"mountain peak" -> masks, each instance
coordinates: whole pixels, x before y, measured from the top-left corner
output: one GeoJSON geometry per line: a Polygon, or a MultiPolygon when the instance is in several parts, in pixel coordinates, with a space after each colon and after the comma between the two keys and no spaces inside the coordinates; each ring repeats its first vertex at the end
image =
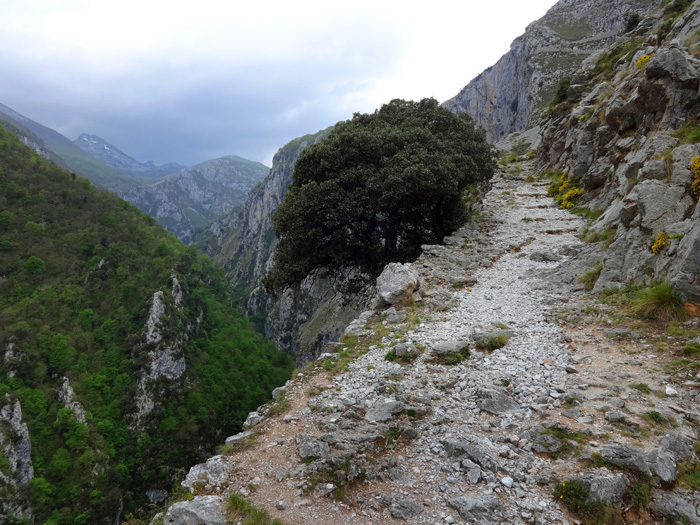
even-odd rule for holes
{"type": "Polygon", "coordinates": [[[98,136],[85,133],[82,133],[74,142],[75,144],[88,153],[102,161],[116,168],[134,172],[140,172],[149,170],[151,168],[127,155],[114,146],[98,136]]]}

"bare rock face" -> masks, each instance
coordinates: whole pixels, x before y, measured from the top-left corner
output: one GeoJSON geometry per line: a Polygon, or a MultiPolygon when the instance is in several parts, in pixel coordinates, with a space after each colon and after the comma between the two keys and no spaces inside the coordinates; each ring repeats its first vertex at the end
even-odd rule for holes
{"type": "Polygon", "coordinates": [[[552,98],[561,79],[572,76],[587,59],[594,57],[617,38],[624,26],[626,16],[633,11],[644,16],[661,3],[657,0],[643,4],[634,0],[561,0],[541,19],[529,25],[524,34],[512,43],[510,51],[493,66],[486,70],[473,80],[454,97],[443,104],[454,113],[467,112],[485,129],[488,139],[494,142],[511,133],[529,128],[541,116],[552,98]]]}
{"type": "Polygon", "coordinates": [[[9,516],[24,517],[31,521],[31,512],[23,494],[24,488],[34,478],[34,470],[31,458],[31,444],[28,427],[22,418],[22,410],[20,402],[6,394],[4,398],[0,398],[0,453],[6,460],[0,469],[0,489],[3,493],[3,498],[0,498],[0,522],[9,516]]]}
{"type": "Polygon", "coordinates": [[[576,186],[585,191],[578,204],[604,213],[590,227],[591,231],[612,235],[612,242],[607,250],[597,255],[603,266],[594,290],[631,281],[647,284],[666,279],[690,302],[700,302],[700,286],[697,279],[700,269],[700,213],[691,186],[695,175],[690,170],[693,160],[700,155],[700,144],[684,144],[677,132],[686,123],[697,119],[699,110],[700,62],[696,56],[697,46],[689,37],[700,24],[700,5],[696,2],[673,21],[669,35],[661,42],[658,37],[659,26],[667,20],[662,10],[656,11],[641,23],[632,35],[622,36],[619,41],[631,50],[605,73],[595,75],[582,69],[575,75],[586,88],[573,99],[557,107],[547,119],[541,122],[542,145],[539,151],[540,169],[566,172],[576,186]],[[659,235],[668,240],[651,250],[659,235]]]}

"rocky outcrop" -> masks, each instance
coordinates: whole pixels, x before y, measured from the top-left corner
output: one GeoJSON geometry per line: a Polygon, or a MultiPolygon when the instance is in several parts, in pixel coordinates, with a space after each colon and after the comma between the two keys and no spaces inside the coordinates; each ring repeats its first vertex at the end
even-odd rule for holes
{"type": "Polygon", "coordinates": [[[0,401],[0,492],[3,496],[0,500],[0,522],[11,517],[30,519],[32,515],[26,497],[26,486],[34,478],[34,469],[31,457],[31,443],[28,428],[22,417],[22,408],[19,401],[6,394],[0,401]]]}
{"type": "Polygon", "coordinates": [[[611,69],[581,70],[575,76],[571,100],[560,105],[542,125],[543,142],[539,154],[542,169],[552,169],[565,173],[584,192],[579,204],[604,213],[590,227],[591,231],[612,236],[612,243],[606,251],[597,255],[603,266],[595,289],[632,281],[647,284],[665,278],[691,302],[700,302],[700,210],[691,186],[695,176],[691,171],[691,162],[700,155],[700,144],[691,136],[700,113],[698,96],[700,61],[697,57],[698,45],[692,36],[700,23],[700,3],[696,2],[675,20],[660,10],[642,22],[634,35],[621,38],[616,49],[608,50],[603,58],[612,61],[611,69]],[[670,34],[661,42],[657,33],[662,24],[670,25],[670,34]],[[628,51],[620,56],[620,48],[628,51]]]}
{"type": "Polygon", "coordinates": [[[468,112],[485,131],[489,140],[495,141],[511,133],[524,130],[536,122],[546,109],[561,79],[569,77],[586,61],[614,42],[625,26],[626,15],[634,13],[644,16],[660,4],[660,0],[641,2],[633,0],[561,0],[541,19],[529,25],[524,34],[512,43],[510,51],[493,66],[474,79],[453,98],[445,102],[444,106],[454,112],[468,112]]]}
{"type": "Polygon", "coordinates": [[[285,289],[278,297],[270,297],[260,283],[272,263],[277,242],[273,229],[271,219],[292,180],[293,165],[300,153],[308,146],[323,139],[331,128],[293,140],[278,151],[274,158],[272,169],[261,185],[253,189],[244,206],[215,222],[205,232],[203,245],[214,261],[224,267],[228,279],[234,292],[246,306],[249,314],[258,320],[266,336],[274,340],[280,348],[292,353],[298,363],[302,364],[315,358],[327,342],[338,340],[346,326],[365,308],[373,294],[372,284],[365,275],[350,266],[334,276],[321,269],[307,276],[299,285],[285,289]]]}
{"type": "Polygon", "coordinates": [[[183,169],[175,174],[151,184],[134,188],[124,194],[123,198],[155,218],[164,227],[187,243],[193,242],[197,231],[213,220],[230,212],[245,201],[250,190],[267,175],[269,168],[261,164],[235,156],[228,156],[207,161],[190,168],[183,169]]]}

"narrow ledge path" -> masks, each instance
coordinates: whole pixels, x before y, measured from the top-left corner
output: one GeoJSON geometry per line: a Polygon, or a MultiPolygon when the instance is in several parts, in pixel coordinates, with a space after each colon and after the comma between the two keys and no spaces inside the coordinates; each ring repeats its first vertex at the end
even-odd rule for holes
{"type": "MultiPolygon", "coordinates": [[[[535,179],[531,164],[521,163],[518,176],[499,172],[484,202],[484,216],[447,238],[448,245],[424,247],[423,256],[410,266],[421,276],[418,302],[410,308],[365,313],[349,328],[345,346],[339,344],[340,353],[327,353],[288,383],[280,399],[260,409],[261,419],[248,432],[232,439],[240,450],[229,456],[217,456],[190,472],[184,484],[204,494],[238,493],[285,524],[395,523],[566,524],[576,521],[552,495],[553,485],[590,469],[594,455],[632,455],[643,473],[657,475],[658,464],[644,459],[665,436],[661,432],[644,440],[636,430],[645,425],[641,417],[651,403],[629,384],[654,381],[653,372],[623,352],[623,347],[605,337],[598,326],[561,326],[561,309],[579,310],[587,302],[579,284],[551,282],[551,272],[575,257],[582,245],[576,235],[586,222],[557,206],[547,195],[547,182],[535,179]],[[456,352],[467,345],[471,355],[457,364],[444,364],[437,352],[456,352]],[[494,350],[479,350],[477,341],[488,342],[499,336],[506,345],[494,350]],[[344,349],[363,350],[338,373],[344,349]],[[410,354],[405,361],[385,359],[389,351],[410,354]]],[[[682,398],[656,400],[656,410],[682,418],[692,413],[682,398]]],[[[628,483],[614,469],[598,468],[592,480],[614,487],[628,483]]],[[[695,440],[691,426],[682,424],[676,434],[680,449],[695,440]]],[[[633,517],[638,524],[657,523],[646,511],[633,517]]],[[[612,503],[621,504],[620,495],[611,492],[612,503]]]]}

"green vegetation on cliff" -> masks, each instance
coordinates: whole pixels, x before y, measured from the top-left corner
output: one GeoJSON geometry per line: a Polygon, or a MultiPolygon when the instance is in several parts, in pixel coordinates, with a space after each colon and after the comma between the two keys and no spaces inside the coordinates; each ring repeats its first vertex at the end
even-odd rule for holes
{"type": "Polygon", "coordinates": [[[350,264],[373,273],[389,262],[407,260],[418,255],[422,244],[439,242],[467,220],[467,211],[463,196],[469,186],[487,181],[492,175],[496,165],[493,150],[467,113],[455,115],[430,98],[415,102],[396,99],[371,114],[355,114],[351,120],[338,123],[324,140],[305,149],[295,163],[293,181],[273,219],[276,234],[280,238],[274,266],[263,281],[267,290],[277,290],[300,281],[312,270],[322,267],[337,269],[350,264]]]}
{"type": "MultiPolygon", "coordinates": [[[[270,342],[252,331],[247,320],[233,307],[223,275],[208,259],[156,225],[154,220],[115,196],[95,189],[87,180],[74,177],[39,157],[0,127],[0,381],[0,407],[19,399],[30,436],[34,479],[15,488],[0,481],[0,499],[27,501],[37,523],[112,523],[123,505],[124,513],[136,510],[144,503],[148,489],[169,489],[179,472],[206,457],[227,436],[238,431],[248,412],[268,399],[270,391],[290,377],[291,361],[270,342]],[[153,372],[152,362],[164,347],[175,348],[175,359],[184,359],[185,369],[169,376],[153,372]],[[145,328],[155,293],[161,291],[165,308],[157,326],[163,341],[148,343],[145,328]],[[65,399],[66,377],[79,407],[65,399]]],[[[7,450],[15,437],[0,420],[0,451],[7,450]]],[[[12,473],[5,461],[0,464],[3,474],[12,473]]]]}

